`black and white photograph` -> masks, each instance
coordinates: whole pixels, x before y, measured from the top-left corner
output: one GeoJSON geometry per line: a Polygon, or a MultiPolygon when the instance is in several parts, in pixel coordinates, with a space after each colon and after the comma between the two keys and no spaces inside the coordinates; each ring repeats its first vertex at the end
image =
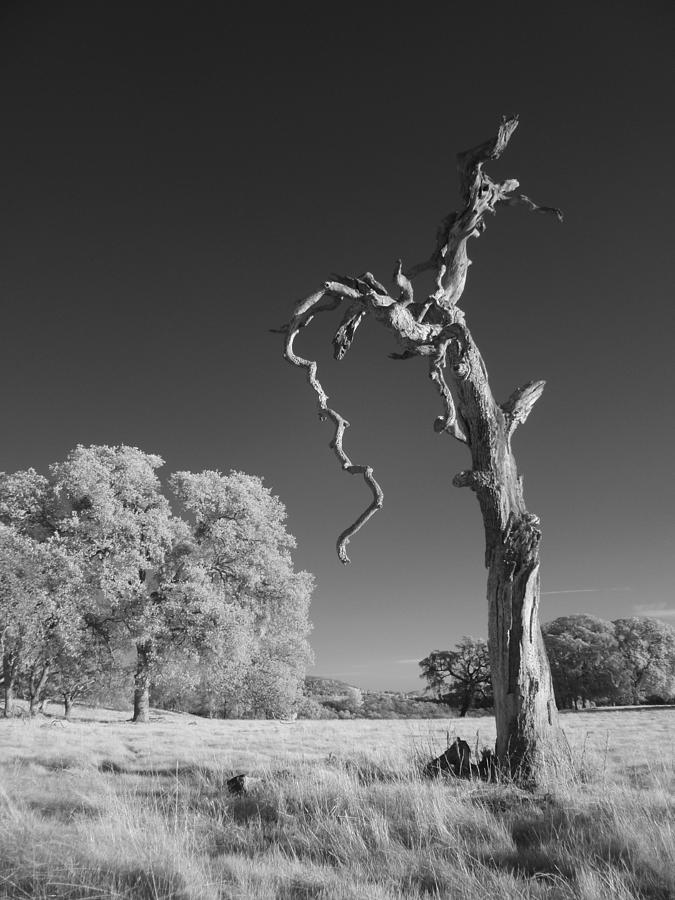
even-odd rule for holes
{"type": "Polygon", "coordinates": [[[0,0],[0,898],[52,900],[675,900],[675,449],[674,303],[675,7],[665,0],[584,2],[226,3],[213,0],[0,0]]]}

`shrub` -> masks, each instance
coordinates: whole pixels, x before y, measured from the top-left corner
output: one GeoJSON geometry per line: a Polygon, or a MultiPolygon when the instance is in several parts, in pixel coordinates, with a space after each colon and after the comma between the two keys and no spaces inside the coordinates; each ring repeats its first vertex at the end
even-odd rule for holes
{"type": "Polygon", "coordinates": [[[335,719],[338,717],[335,711],[325,706],[313,697],[307,696],[303,696],[300,701],[297,708],[297,719],[309,719],[313,720],[324,719],[335,719]]]}

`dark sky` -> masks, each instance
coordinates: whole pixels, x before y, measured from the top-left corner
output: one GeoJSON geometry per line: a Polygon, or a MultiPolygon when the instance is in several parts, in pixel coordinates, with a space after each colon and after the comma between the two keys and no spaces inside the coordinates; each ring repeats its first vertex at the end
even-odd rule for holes
{"type": "Polygon", "coordinates": [[[514,442],[529,506],[543,521],[543,620],[580,611],[608,618],[657,610],[670,622],[674,617],[673,356],[673,3],[662,2],[276,4],[108,2],[5,2],[0,11],[0,162],[1,420],[0,469],[45,468],[78,443],[132,444],[165,457],[166,471],[234,468],[261,475],[288,507],[290,529],[298,539],[297,563],[318,576],[313,610],[316,670],[368,687],[415,688],[419,682],[415,660],[468,634],[486,635],[482,526],[474,495],[451,487],[452,476],[469,462],[465,448],[432,430],[439,406],[422,361],[392,362],[392,338],[372,322],[363,327],[346,359],[337,365],[329,354],[336,319],[315,322],[298,341],[298,352],[321,360],[320,375],[334,405],[353,423],[344,445],[354,460],[371,464],[385,492],[385,507],[350,544],[352,567],[342,568],[335,554],[335,537],[369,502],[363,483],[340,472],[303,375],[282,360],[280,336],[267,331],[288,319],[293,304],[335,272],[371,271],[387,282],[397,256],[412,264],[429,255],[438,221],[457,205],[454,154],[494,134],[501,114],[519,112],[522,123],[492,175],[518,178],[527,195],[565,209],[565,222],[504,208],[469,250],[474,263],[462,304],[500,400],[528,379],[547,379],[547,390],[514,442]]]}

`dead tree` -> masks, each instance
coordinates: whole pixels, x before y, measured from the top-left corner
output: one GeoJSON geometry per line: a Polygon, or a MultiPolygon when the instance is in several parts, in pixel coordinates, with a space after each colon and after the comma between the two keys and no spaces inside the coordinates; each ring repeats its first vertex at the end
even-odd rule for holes
{"type": "Polygon", "coordinates": [[[484,232],[486,214],[496,212],[497,207],[519,205],[563,219],[559,209],[541,206],[519,192],[516,179],[497,184],[484,172],[484,164],[501,156],[518,124],[518,117],[504,118],[495,137],[457,156],[462,209],[443,218],[437,233],[435,246],[429,258],[406,269],[399,260],[392,275],[396,290],[390,293],[369,271],[357,277],[333,276],[322,288],[298,304],[289,323],[280,330],[285,334],[285,359],[304,370],[318,398],[319,418],[332,421],[336,431],[330,445],[346,473],[362,475],[373,496],[369,507],[339,536],[337,549],[340,560],[348,564],[347,545],[350,539],[382,505],[383,495],[370,466],[354,465],[342,446],[348,422],[332,408],[317,375],[317,363],[297,355],[293,346],[297,335],[318,314],[346,305],[344,316],[333,340],[335,359],[344,358],[363,319],[372,318],[394,332],[402,351],[390,355],[396,360],[423,355],[428,361],[430,378],[440,396],[443,412],[434,422],[435,432],[449,434],[471,452],[471,468],[454,476],[453,485],[475,491],[483,517],[486,545],[485,563],[488,570],[489,642],[497,727],[496,755],[501,765],[534,778],[564,741],[560,731],[549,668],[538,622],[540,521],[525,508],[522,483],[511,448],[512,433],[526,420],[544,387],[544,381],[532,381],[514,391],[504,403],[496,403],[489,385],[486,368],[458,304],[464,290],[469,264],[467,242],[484,232]],[[433,292],[421,300],[414,299],[413,281],[428,270],[436,276],[433,292]]]}

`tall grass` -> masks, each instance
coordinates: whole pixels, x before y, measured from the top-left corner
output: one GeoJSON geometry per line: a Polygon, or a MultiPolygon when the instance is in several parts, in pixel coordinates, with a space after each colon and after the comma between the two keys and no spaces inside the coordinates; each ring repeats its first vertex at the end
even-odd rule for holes
{"type": "MultiPolygon", "coordinates": [[[[180,900],[232,898],[321,898],[325,900],[412,898],[586,898],[590,900],[667,900],[675,897],[674,756],[661,719],[651,725],[651,744],[633,742],[633,752],[626,753],[625,733],[613,736],[594,718],[594,733],[579,731],[573,741],[574,764],[564,778],[538,792],[526,792],[511,783],[421,779],[417,758],[444,748],[443,726],[395,723],[319,722],[297,724],[197,722],[177,716],[145,726],[81,721],[61,729],[38,723],[0,722],[0,896],[15,898],[174,898],[180,900]],[[256,775],[249,795],[232,796],[224,784],[236,770],[256,775]]],[[[489,743],[489,724],[479,723],[489,743]]],[[[640,726],[650,727],[641,713],[640,726]]]]}

